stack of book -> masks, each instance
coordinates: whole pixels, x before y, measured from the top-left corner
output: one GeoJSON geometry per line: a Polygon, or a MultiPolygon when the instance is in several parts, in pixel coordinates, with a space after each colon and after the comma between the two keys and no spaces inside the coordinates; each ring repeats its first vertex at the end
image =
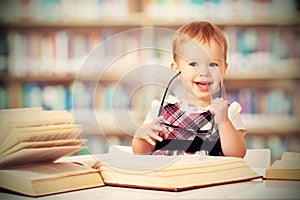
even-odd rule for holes
{"type": "Polygon", "coordinates": [[[78,139],[80,127],[74,123],[74,119],[72,115],[66,111],[45,111],[40,108],[13,109],[0,110],[0,127],[1,131],[0,138],[0,187],[27,195],[36,196],[92,187],[101,185],[102,180],[97,170],[74,163],[56,163],[55,161],[67,155],[75,153],[86,148],[83,144],[86,141],[78,139]]]}

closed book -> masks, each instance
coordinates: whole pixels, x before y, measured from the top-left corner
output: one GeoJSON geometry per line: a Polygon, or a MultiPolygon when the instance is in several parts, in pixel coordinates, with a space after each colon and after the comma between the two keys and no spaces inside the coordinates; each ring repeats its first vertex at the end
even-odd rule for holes
{"type": "Polygon", "coordinates": [[[276,160],[271,166],[271,167],[266,170],[266,179],[285,180],[300,180],[300,153],[294,152],[284,152],[282,155],[280,160],[276,160]]]}

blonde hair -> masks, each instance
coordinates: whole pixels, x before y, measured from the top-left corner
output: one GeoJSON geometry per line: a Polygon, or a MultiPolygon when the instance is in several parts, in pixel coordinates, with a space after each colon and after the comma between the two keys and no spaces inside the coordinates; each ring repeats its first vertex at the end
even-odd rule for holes
{"type": "Polygon", "coordinates": [[[173,40],[173,58],[175,62],[177,58],[178,46],[190,40],[194,40],[201,43],[206,43],[210,44],[212,40],[218,43],[222,48],[223,46],[225,62],[227,59],[227,54],[228,46],[226,38],[223,32],[220,28],[215,25],[208,22],[196,21],[182,26],[177,30],[175,36],[173,40]]]}

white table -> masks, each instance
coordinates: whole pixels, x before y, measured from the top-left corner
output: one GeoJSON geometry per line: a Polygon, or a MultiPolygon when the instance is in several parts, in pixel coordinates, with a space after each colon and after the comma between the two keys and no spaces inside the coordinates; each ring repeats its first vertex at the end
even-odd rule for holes
{"type": "Polygon", "coordinates": [[[267,180],[258,179],[252,181],[215,186],[196,189],[179,192],[160,191],[152,190],[117,187],[104,186],[98,188],[88,189],[58,194],[35,198],[14,194],[1,190],[0,193],[0,200],[25,200],[32,199],[55,200],[94,200],[100,200],[104,199],[111,200],[119,199],[142,200],[146,199],[151,200],[160,199],[158,200],[179,199],[255,199],[300,199],[300,181],[289,181],[267,180]]]}

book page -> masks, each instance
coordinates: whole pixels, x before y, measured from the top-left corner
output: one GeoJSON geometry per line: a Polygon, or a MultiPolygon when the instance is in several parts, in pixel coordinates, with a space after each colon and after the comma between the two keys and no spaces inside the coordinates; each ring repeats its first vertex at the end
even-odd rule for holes
{"type": "Polygon", "coordinates": [[[194,155],[172,156],[135,155],[130,155],[126,154],[122,155],[110,154],[95,154],[78,157],[76,156],[59,159],[57,162],[61,162],[70,161],[90,166],[99,170],[104,181],[108,185],[112,185],[139,188],[174,190],[178,191],[181,188],[197,187],[234,182],[244,181],[261,177],[247,165],[243,159],[230,157],[219,157],[194,155]],[[163,166],[160,164],[165,164],[168,163],[168,165],[163,166]],[[153,166],[158,167],[153,170],[153,166]]]}
{"type": "Polygon", "coordinates": [[[100,154],[95,156],[94,155],[95,159],[99,161],[100,165],[105,165],[112,168],[123,171],[123,170],[135,172],[142,171],[140,172],[152,171],[177,170],[190,168],[201,167],[205,167],[209,166],[229,163],[244,162],[241,158],[215,156],[191,155],[162,156],[156,155],[155,156],[151,155],[136,155],[128,154],[124,153],[124,155],[114,155],[116,154],[110,155],[111,154],[104,155],[100,154]]]}
{"type": "Polygon", "coordinates": [[[58,162],[70,162],[77,163],[81,165],[83,165],[99,170],[100,163],[99,159],[98,161],[99,156],[104,157],[106,157],[107,154],[86,154],[88,155],[73,156],[67,157],[63,157],[55,161],[58,162]]]}
{"type": "Polygon", "coordinates": [[[59,147],[39,148],[32,148],[24,149],[8,155],[0,160],[0,168],[5,168],[14,166],[19,165],[38,163],[53,162],[58,159],[66,155],[77,152],[84,149],[86,147],[80,146],[63,146],[59,147]]]}
{"type": "MultiPolygon", "coordinates": [[[[192,166],[188,166],[179,168],[170,168],[172,167],[158,169],[158,170],[147,171],[143,171],[139,169],[135,170],[134,169],[130,170],[119,168],[115,168],[112,166],[101,165],[99,162],[100,166],[98,167],[102,173],[116,173],[116,172],[124,174],[138,174],[144,176],[166,177],[179,176],[183,176],[187,174],[205,174],[224,171],[230,171],[234,169],[245,169],[250,168],[243,162],[227,162],[214,161],[217,163],[211,163],[210,165],[202,166],[198,166],[195,164],[192,166]]],[[[198,161],[200,165],[200,163],[202,161],[198,161]]],[[[95,164],[93,167],[95,168],[95,164]]]]}
{"type": "Polygon", "coordinates": [[[13,120],[26,120],[29,118],[35,118],[38,116],[45,117],[53,115],[62,116],[66,116],[71,115],[70,113],[65,110],[42,110],[42,108],[38,108],[40,107],[36,108],[24,108],[6,109],[1,109],[0,112],[0,118],[3,119],[5,118],[6,119],[10,121],[13,120]],[[28,118],[24,118],[24,116],[28,116],[28,118]]]}
{"type": "Polygon", "coordinates": [[[0,141],[4,140],[4,139],[7,135],[9,131],[9,121],[11,121],[16,118],[23,118],[23,119],[27,117],[27,115],[32,115],[33,112],[36,115],[41,113],[42,112],[42,108],[38,107],[39,108],[24,108],[6,109],[0,109],[0,128],[1,132],[0,137],[0,141]]]}
{"type": "Polygon", "coordinates": [[[13,147],[6,151],[1,154],[0,155],[0,159],[12,153],[19,151],[23,149],[30,148],[42,148],[60,146],[78,146],[82,145],[85,141],[86,140],[73,139],[69,139],[71,140],[62,140],[46,141],[28,142],[22,142],[13,147]]]}
{"type": "MultiPolygon", "coordinates": [[[[9,109],[5,110],[1,110],[0,114],[0,118],[3,121],[9,122],[18,121],[30,123],[30,120],[35,120],[52,119],[56,119],[69,118],[73,116],[70,113],[65,110],[49,110],[45,111],[38,109],[30,109],[26,108],[22,109],[21,108],[19,109],[15,109],[14,113],[13,111],[9,109]]],[[[1,123],[2,125],[5,123],[1,123]]],[[[42,125],[44,124],[40,124],[38,125],[42,125]]]]}
{"type": "Polygon", "coordinates": [[[9,134],[2,142],[0,148],[0,153],[2,153],[6,151],[19,143],[24,142],[29,142],[46,141],[57,140],[74,139],[78,137],[78,130],[76,125],[72,124],[63,124],[61,125],[53,125],[36,127],[32,127],[14,128],[9,134]]]}
{"type": "Polygon", "coordinates": [[[300,169],[300,159],[287,159],[283,160],[276,160],[271,167],[271,169],[300,169]]]}
{"type": "Polygon", "coordinates": [[[1,132],[0,137],[0,141],[3,141],[7,136],[11,130],[12,129],[16,127],[25,127],[38,126],[56,124],[72,124],[74,121],[73,116],[69,113],[65,111],[44,111],[40,112],[37,108],[37,110],[30,110],[30,112],[24,112],[26,111],[20,112],[16,112],[2,111],[0,115],[0,128],[1,132]]]}
{"type": "Polygon", "coordinates": [[[292,159],[300,159],[300,153],[298,152],[284,152],[281,157],[281,160],[292,159]]]}

